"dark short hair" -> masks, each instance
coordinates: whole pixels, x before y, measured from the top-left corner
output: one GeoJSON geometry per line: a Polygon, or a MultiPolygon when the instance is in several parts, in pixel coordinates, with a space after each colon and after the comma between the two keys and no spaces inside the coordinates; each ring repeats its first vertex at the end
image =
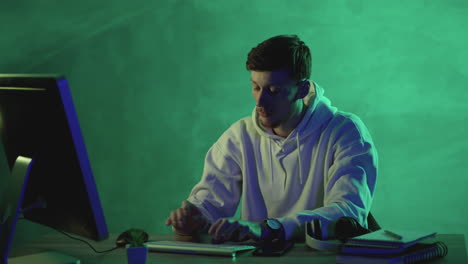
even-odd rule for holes
{"type": "Polygon", "coordinates": [[[290,69],[291,79],[298,81],[305,79],[309,79],[311,74],[311,55],[310,50],[304,42],[300,40],[297,35],[279,35],[270,38],[262,42],[252,49],[248,54],[246,65],[247,70],[260,71],[272,71],[280,69],[286,66],[290,69]]]}

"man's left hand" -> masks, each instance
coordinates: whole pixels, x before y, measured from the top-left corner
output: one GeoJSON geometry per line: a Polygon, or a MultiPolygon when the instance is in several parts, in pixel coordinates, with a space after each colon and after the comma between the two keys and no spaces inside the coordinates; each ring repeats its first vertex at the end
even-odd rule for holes
{"type": "Polygon", "coordinates": [[[213,241],[220,243],[227,241],[243,241],[248,239],[252,239],[256,241],[262,240],[266,237],[269,230],[264,225],[262,222],[252,222],[244,220],[240,220],[232,218],[219,218],[215,223],[211,225],[210,229],[208,230],[208,234],[212,235],[213,241]]]}

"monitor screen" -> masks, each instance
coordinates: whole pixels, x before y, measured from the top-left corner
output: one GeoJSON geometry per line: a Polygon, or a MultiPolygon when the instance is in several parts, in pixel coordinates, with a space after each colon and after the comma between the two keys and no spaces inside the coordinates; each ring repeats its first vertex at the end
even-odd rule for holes
{"type": "Polygon", "coordinates": [[[67,81],[64,77],[47,75],[12,75],[0,74],[0,137],[9,169],[11,170],[18,156],[30,157],[33,161],[21,205],[25,219],[60,230],[96,240],[102,240],[108,237],[108,232],[93,175],[67,81]],[[34,206],[39,204],[43,206],[34,206]]]}

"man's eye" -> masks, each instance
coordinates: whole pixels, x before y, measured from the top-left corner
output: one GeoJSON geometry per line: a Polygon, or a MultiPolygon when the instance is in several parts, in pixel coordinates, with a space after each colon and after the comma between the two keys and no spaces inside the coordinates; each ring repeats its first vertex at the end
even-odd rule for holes
{"type": "MultiPolygon", "coordinates": [[[[273,87],[269,87],[268,89],[268,93],[271,95],[275,95],[280,93],[280,89],[273,87]]],[[[253,86],[253,90],[255,91],[259,91],[261,89],[257,86],[253,86]]]]}
{"type": "Polygon", "coordinates": [[[271,94],[275,94],[279,93],[279,89],[272,87],[270,87],[269,90],[271,94]]]}

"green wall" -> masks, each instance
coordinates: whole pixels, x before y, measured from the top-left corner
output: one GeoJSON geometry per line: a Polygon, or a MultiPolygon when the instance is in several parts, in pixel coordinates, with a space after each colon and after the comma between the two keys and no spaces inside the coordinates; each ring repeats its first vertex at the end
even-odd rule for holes
{"type": "MultiPolygon", "coordinates": [[[[339,109],[358,114],[369,128],[379,152],[380,167],[372,212],[383,227],[421,228],[444,233],[463,233],[468,237],[468,211],[463,208],[468,192],[467,171],[468,143],[467,134],[468,100],[468,36],[468,2],[459,0],[367,1],[356,0],[340,1],[219,1],[209,0],[105,1],[84,0],[78,1],[3,1],[0,10],[0,73],[63,73],[69,81],[110,231],[118,233],[134,226],[143,228],[152,233],[170,233],[164,222],[170,211],[178,206],[201,176],[205,154],[214,141],[235,121],[250,114],[254,105],[245,64],[248,51],[258,43],[274,35],[291,33],[298,34],[311,49],[313,60],[312,79],[325,88],[325,93],[339,109]]],[[[18,232],[19,239],[25,239],[28,227],[22,227],[18,232]]]]}

